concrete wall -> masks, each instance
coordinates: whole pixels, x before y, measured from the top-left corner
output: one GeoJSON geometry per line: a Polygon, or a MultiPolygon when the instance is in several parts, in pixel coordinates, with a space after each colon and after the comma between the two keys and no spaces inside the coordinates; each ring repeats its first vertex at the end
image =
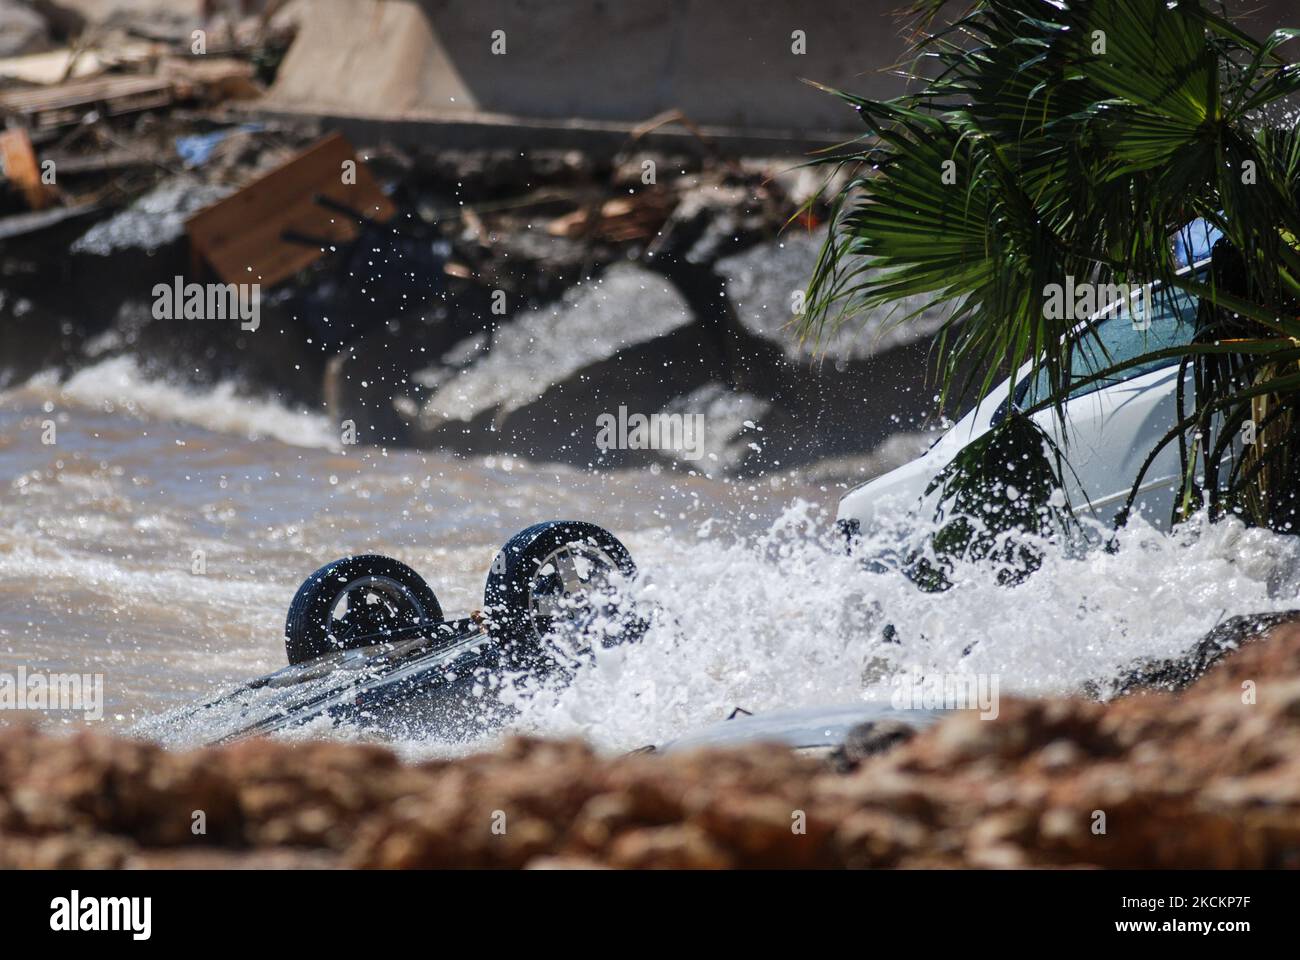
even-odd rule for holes
{"type": "MultiPolygon", "coordinates": [[[[901,92],[900,82],[887,71],[905,51],[904,25],[896,12],[907,0],[635,0],[316,0],[300,5],[301,33],[287,56],[268,103],[273,108],[340,116],[418,121],[436,118],[470,125],[486,119],[517,119],[533,125],[538,133],[566,125],[595,130],[610,126],[623,129],[669,109],[680,109],[697,124],[746,132],[779,131],[796,139],[816,141],[859,130],[853,112],[838,99],[799,82],[803,77],[880,99],[901,92]],[[806,55],[792,53],[792,31],[806,33],[806,55]],[[505,31],[506,55],[491,53],[494,30],[505,31]]],[[[1231,6],[1260,11],[1244,24],[1254,33],[1264,33],[1285,19],[1300,21],[1296,0],[1238,0],[1231,6]]]]}
{"type": "Polygon", "coordinates": [[[881,72],[905,47],[889,14],[898,0],[758,0],[746,4],[685,0],[641,0],[630,2],[527,0],[315,0],[306,11],[299,38],[287,57],[271,98],[276,106],[409,117],[420,114],[467,117],[486,113],[559,121],[570,118],[633,125],[668,109],[679,109],[701,125],[789,131],[820,137],[855,128],[853,112],[839,101],[800,82],[801,76],[883,97],[899,89],[895,81],[881,72]],[[502,57],[491,52],[493,30],[505,30],[507,53],[502,57]],[[792,54],[792,31],[805,30],[807,54],[792,54]]]}

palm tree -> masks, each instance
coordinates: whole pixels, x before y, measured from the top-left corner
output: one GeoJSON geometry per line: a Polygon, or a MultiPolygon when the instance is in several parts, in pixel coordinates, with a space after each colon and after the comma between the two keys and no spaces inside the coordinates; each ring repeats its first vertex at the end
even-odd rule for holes
{"type": "Polygon", "coordinates": [[[965,465],[955,464],[944,483],[985,482],[989,459],[1004,444],[1023,445],[1030,415],[1051,408],[1061,418],[1070,392],[1138,365],[1175,356],[1191,370],[1193,390],[1178,390],[1176,425],[1146,461],[1172,442],[1182,450],[1183,486],[1175,521],[1205,506],[1214,518],[1229,513],[1281,530],[1300,530],[1300,130],[1294,115],[1300,70],[1279,52],[1300,30],[1281,30],[1258,42],[1197,0],[977,0],[951,24],[935,27],[946,0],[925,0],[914,9],[924,27],[906,71],[914,92],[883,103],[832,90],[858,110],[868,132],[814,162],[847,166],[853,173],[833,198],[831,229],[809,287],[799,330],[811,338],[910,296],[925,309],[946,306],[952,313],[935,342],[941,401],[980,400],[996,381],[1030,361],[1032,375],[1048,385],[1046,398],[1007,417],[965,465]],[[1186,346],[1146,352],[1121,364],[1104,357],[1082,380],[1070,357],[1082,345],[1066,337],[1075,323],[1044,309],[1043,290],[1068,276],[1097,283],[1156,283],[1200,298],[1196,338],[1186,346]],[[1195,219],[1221,232],[1208,274],[1179,273],[1171,237],[1195,219]]]}

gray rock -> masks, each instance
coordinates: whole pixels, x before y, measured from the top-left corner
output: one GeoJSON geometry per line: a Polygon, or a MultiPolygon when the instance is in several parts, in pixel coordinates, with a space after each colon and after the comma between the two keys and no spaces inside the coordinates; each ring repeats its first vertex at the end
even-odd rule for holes
{"type": "Polygon", "coordinates": [[[676,207],[661,232],[661,239],[656,245],[659,253],[682,256],[687,261],[694,264],[712,263],[738,243],[747,246],[771,230],[771,218],[754,202],[753,191],[745,186],[704,181],[685,189],[676,207]]]}
{"type": "Polygon", "coordinates": [[[842,773],[852,772],[866,759],[889,751],[915,737],[917,732],[914,726],[895,720],[884,719],[859,724],[850,729],[843,744],[834,750],[829,758],[832,767],[842,773]]]}

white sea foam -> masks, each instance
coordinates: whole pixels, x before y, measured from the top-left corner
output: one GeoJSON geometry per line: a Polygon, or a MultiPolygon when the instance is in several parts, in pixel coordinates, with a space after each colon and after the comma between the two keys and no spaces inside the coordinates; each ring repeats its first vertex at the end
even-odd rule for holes
{"type": "Polygon", "coordinates": [[[1185,524],[1172,538],[1135,519],[1118,537],[1118,551],[1093,550],[1083,555],[1049,548],[1041,569],[1016,587],[998,584],[995,571],[982,563],[960,564],[953,573],[954,587],[943,593],[924,593],[899,572],[869,573],[842,551],[808,505],[794,505],[768,534],[746,543],[702,538],[695,542],[662,541],[635,592],[658,605],[662,616],[640,644],[605,650],[566,687],[522,700],[517,728],[547,735],[581,735],[610,750],[663,741],[727,716],[738,706],[753,712],[867,700],[889,701],[891,676],[903,670],[997,675],[1003,693],[1042,694],[1076,692],[1085,681],[1113,678],[1139,658],[1179,656],[1217,623],[1233,615],[1294,608],[1297,603],[1296,545],[1288,539],[1230,522],[1185,524]],[[899,643],[884,642],[883,628],[894,626],[899,643]]]}
{"type": "Polygon", "coordinates": [[[78,404],[111,413],[122,412],[132,415],[188,423],[206,429],[253,439],[270,438],[290,445],[334,449],[339,440],[324,413],[290,409],[275,401],[240,396],[237,385],[227,380],[205,389],[147,378],[130,356],[116,356],[80,370],[61,383],[57,375],[48,371],[31,378],[22,391],[59,404],[78,404]]]}
{"type": "MultiPolygon", "coordinates": [[[[1118,536],[1118,549],[1079,553],[1049,548],[1040,569],[1017,587],[998,584],[995,570],[982,563],[961,563],[952,571],[953,587],[944,593],[924,593],[900,572],[869,573],[831,534],[827,518],[808,503],[796,503],[765,535],[743,539],[712,535],[705,527],[695,539],[652,532],[624,535],[642,569],[628,589],[642,611],[654,609],[653,623],[641,642],[602,650],[567,683],[535,683],[500,695],[519,711],[506,732],[583,737],[607,752],[667,741],[725,718],[738,707],[754,713],[866,701],[889,702],[893,677],[904,672],[996,676],[1002,694],[1042,695],[1077,692],[1086,681],[1112,679],[1142,659],[1179,656],[1219,622],[1238,614],[1297,608],[1296,545],[1284,538],[1233,523],[1187,523],[1171,538],[1137,519],[1118,536]],[[885,641],[885,625],[893,626],[899,642],[885,641]]],[[[453,755],[492,746],[497,737],[448,744],[442,731],[412,735],[405,728],[369,731],[318,723],[285,734],[351,739],[380,736],[408,757],[453,755]]],[[[189,733],[168,720],[168,740],[190,743],[210,733],[206,725],[224,718],[209,715],[189,733]]]]}

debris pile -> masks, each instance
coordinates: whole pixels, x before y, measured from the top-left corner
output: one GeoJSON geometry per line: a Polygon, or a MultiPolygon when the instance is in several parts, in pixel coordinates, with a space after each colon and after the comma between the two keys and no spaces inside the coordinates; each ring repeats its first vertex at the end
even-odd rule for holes
{"type": "MultiPolygon", "coordinates": [[[[50,13],[39,42],[0,57],[0,110],[8,141],[0,184],[0,236],[38,233],[58,222],[54,214],[15,222],[14,215],[54,207],[88,211],[122,205],[163,177],[191,164],[186,142],[197,129],[213,138],[239,117],[233,105],[262,96],[269,73],[264,64],[289,45],[295,32],[292,21],[272,22],[268,15],[274,3],[232,33],[227,23],[205,16],[196,4],[191,16],[167,16],[160,11],[119,9],[102,22],[89,22],[76,13],[46,4],[31,6],[18,5],[28,18],[50,13]]],[[[0,15],[9,24],[11,2],[0,15]]]]}
{"type": "Polygon", "coordinates": [[[144,1],[119,4],[107,22],[50,22],[24,51],[0,60],[0,114],[9,128],[0,137],[0,385],[52,368],[65,373],[123,351],[148,374],[204,385],[224,380],[293,406],[325,407],[364,444],[503,454],[601,467],[662,466],[737,475],[783,472],[835,457],[819,475],[857,480],[898,458],[862,457],[931,415],[924,342],[942,316],[899,332],[886,318],[815,348],[794,342],[790,325],[824,236],[825,207],[814,201],[826,174],[801,166],[803,157],[726,157],[678,110],[649,119],[611,150],[458,149],[442,144],[435,129],[421,146],[352,142],[317,119],[276,120],[260,99],[310,5],[268,3],[235,24],[205,14],[207,5],[160,12],[144,1]],[[638,416],[704,416],[706,451],[598,445],[596,422],[624,407],[638,416]],[[155,308],[155,290],[179,287],[189,283],[257,286],[258,320],[249,324],[155,308]],[[686,132],[691,150],[652,149],[649,138],[668,125],[686,132]]]}

